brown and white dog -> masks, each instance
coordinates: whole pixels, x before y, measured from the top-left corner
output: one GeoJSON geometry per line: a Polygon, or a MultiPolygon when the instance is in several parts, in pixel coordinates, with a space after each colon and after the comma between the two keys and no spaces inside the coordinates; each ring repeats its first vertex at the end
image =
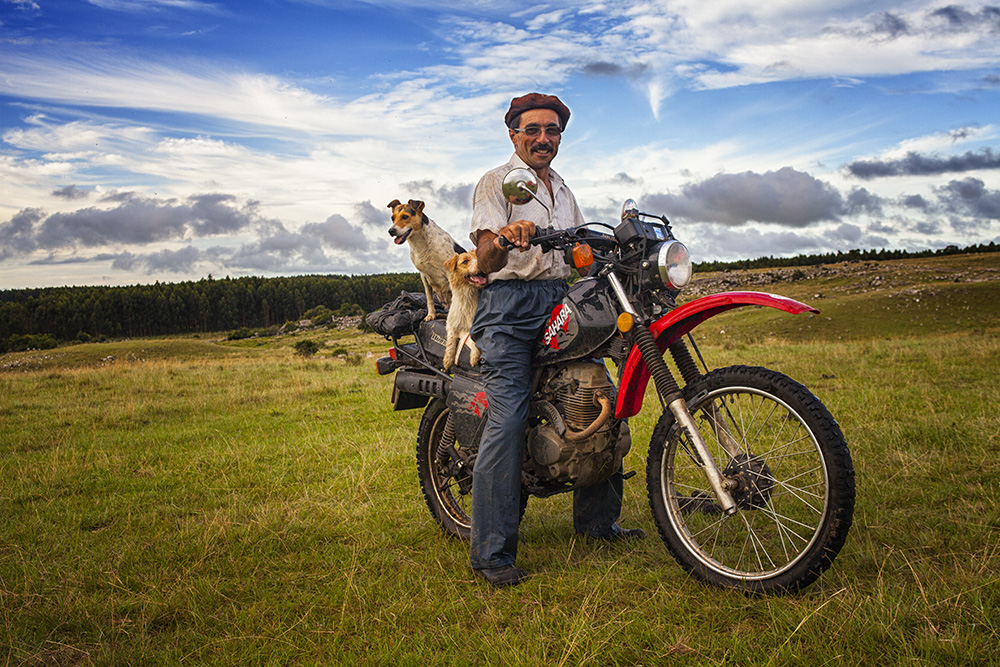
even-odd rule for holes
{"type": "Polygon", "coordinates": [[[424,202],[411,199],[406,205],[396,199],[387,205],[392,211],[393,224],[389,229],[389,233],[394,239],[394,244],[401,245],[409,240],[411,260],[419,272],[423,283],[427,300],[427,322],[436,318],[436,311],[432,294],[436,292],[443,306],[449,308],[452,300],[447,271],[444,267],[445,262],[456,253],[461,253],[465,250],[456,243],[452,237],[423,213],[424,202]]]}
{"type": "MultiPolygon", "coordinates": [[[[457,362],[460,352],[459,345],[466,343],[476,311],[480,291],[487,283],[486,277],[479,272],[475,250],[454,254],[444,265],[447,270],[452,293],[452,304],[447,316],[446,325],[446,343],[443,364],[445,370],[449,370],[457,362]]],[[[469,339],[470,353],[470,363],[474,366],[478,364],[480,359],[480,352],[473,342],[469,339]]]]}

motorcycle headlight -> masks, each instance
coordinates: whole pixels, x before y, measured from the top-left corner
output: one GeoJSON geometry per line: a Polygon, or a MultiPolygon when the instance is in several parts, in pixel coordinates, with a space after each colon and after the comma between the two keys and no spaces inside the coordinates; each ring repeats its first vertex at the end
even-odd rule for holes
{"type": "Polygon", "coordinates": [[[693,266],[689,251],[683,244],[676,240],[672,240],[660,245],[657,255],[657,268],[660,279],[667,288],[680,289],[690,284],[693,272],[693,266]]]}

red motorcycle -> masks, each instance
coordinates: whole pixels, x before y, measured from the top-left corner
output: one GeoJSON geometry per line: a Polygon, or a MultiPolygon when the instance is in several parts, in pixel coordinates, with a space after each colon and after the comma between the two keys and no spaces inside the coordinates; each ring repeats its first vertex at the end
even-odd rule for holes
{"type": "MultiPolygon", "coordinates": [[[[604,481],[617,470],[632,444],[626,419],[639,413],[651,378],[662,410],[649,445],[646,468],[648,498],[656,528],[670,553],[684,569],[700,580],[759,594],[796,590],[816,580],[831,564],[845,542],[851,524],[855,498],[854,472],[848,447],[836,419],[805,386],[774,370],[740,365],[700,371],[690,350],[701,356],[688,332],[712,316],[743,306],[766,306],[794,314],[819,311],[789,298],[757,292],[730,292],[711,295],[677,306],[675,298],[692,277],[689,251],[675,239],[667,218],[643,213],[628,199],[619,224],[590,223],[568,230],[541,228],[531,242],[546,251],[561,252],[585,276],[571,285],[565,300],[554,308],[534,356],[531,406],[522,477],[522,514],[529,496],[544,497],[604,481]],[[680,385],[663,357],[669,352],[682,378],[680,385]],[[608,371],[607,358],[618,371],[614,381],[608,371]]],[[[422,322],[424,311],[386,308],[380,324],[368,318],[394,344],[390,356],[377,360],[379,374],[396,373],[392,397],[394,410],[423,408],[416,453],[420,485],[431,513],[449,534],[469,539],[472,475],[489,404],[479,371],[469,365],[467,348],[450,376],[441,368],[445,339],[444,321],[422,322]]],[[[538,189],[533,174],[520,168],[505,178],[504,193],[515,206],[526,203],[538,189]]]]}

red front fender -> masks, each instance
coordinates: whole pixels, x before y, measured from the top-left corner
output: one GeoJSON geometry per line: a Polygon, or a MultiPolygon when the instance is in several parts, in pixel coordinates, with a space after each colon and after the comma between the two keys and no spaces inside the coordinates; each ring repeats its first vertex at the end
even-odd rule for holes
{"type": "MultiPolygon", "coordinates": [[[[808,312],[819,313],[818,309],[789,298],[772,294],[756,292],[726,292],[706,296],[687,303],[669,312],[650,326],[650,331],[660,350],[664,351],[674,342],[707,319],[734,308],[751,305],[772,307],[793,314],[808,312]]],[[[631,417],[639,412],[650,374],[638,348],[634,345],[627,359],[617,397],[616,417],[621,418],[631,417]]]]}

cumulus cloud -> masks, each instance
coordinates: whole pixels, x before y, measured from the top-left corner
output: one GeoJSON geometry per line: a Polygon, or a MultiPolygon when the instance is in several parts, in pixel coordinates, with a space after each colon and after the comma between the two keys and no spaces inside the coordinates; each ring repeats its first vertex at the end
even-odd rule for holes
{"type": "Polygon", "coordinates": [[[37,246],[35,239],[35,225],[46,216],[44,211],[37,208],[29,208],[16,213],[7,223],[0,224],[0,260],[16,255],[32,252],[37,246]]]}
{"type": "Polygon", "coordinates": [[[901,198],[899,202],[902,207],[916,209],[923,211],[928,211],[931,207],[930,203],[921,195],[918,194],[914,195],[906,195],[901,198]]]}
{"type": "Polygon", "coordinates": [[[184,200],[160,200],[127,192],[109,195],[101,200],[117,204],[110,208],[91,207],[48,215],[38,209],[27,209],[14,216],[9,222],[0,224],[0,256],[7,257],[39,249],[53,251],[81,247],[95,247],[122,244],[140,244],[233,233],[245,229],[258,219],[255,202],[240,204],[234,196],[223,194],[194,195],[184,200]]]}
{"type": "Polygon", "coordinates": [[[301,232],[302,236],[307,240],[312,239],[318,240],[331,249],[368,251],[372,245],[360,228],[354,225],[341,215],[334,214],[330,216],[327,220],[321,223],[310,223],[303,226],[301,232]]]}
{"type": "Polygon", "coordinates": [[[987,6],[980,8],[978,12],[970,11],[963,6],[955,5],[949,5],[930,12],[930,17],[941,22],[948,30],[957,31],[984,28],[995,33],[1000,32],[1000,7],[987,6]]]}
{"type": "Polygon", "coordinates": [[[953,180],[946,185],[935,190],[948,210],[958,213],[970,214],[976,217],[994,220],[1000,220],[1000,190],[989,190],[981,179],[967,178],[962,180],[953,180]]]}
{"type": "Polygon", "coordinates": [[[978,151],[968,151],[961,155],[945,157],[924,155],[916,152],[908,152],[902,159],[880,160],[859,160],[848,164],[846,168],[850,175],[867,180],[882,177],[911,175],[930,175],[988,169],[1000,169],[1000,154],[996,154],[989,148],[984,148],[978,151]]]}
{"type": "MultiPolygon", "coordinates": [[[[190,273],[194,271],[198,262],[202,260],[203,253],[191,246],[186,246],[176,250],[166,249],[151,253],[135,254],[126,251],[114,257],[111,265],[114,270],[130,271],[141,270],[148,274],[161,273],[190,273]]],[[[100,256],[101,259],[107,259],[107,256],[100,256]]]]}
{"type": "Polygon", "coordinates": [[[399,198],[404,201],[411,198],[424,200],[428,206],[434,204],[443,205],[458,209],[471,209],[472,200],[475,184],[442,185],[438,186],[429,180],[412,181],[401,184],[401,188],[407,192],[406,196],[399,198]]]}
{"type": "Polygon", "coordinates": [[[84,199],[89,197],[90,191],[78,188],[76,185],[70,185],[54,190],[51,194],[56,197],[71,200],[84,199]]]}
{"type": "Polygon", "coordinates": [[[200,194],[183,199],[158,199],[130,191],[108,193],[98,201],[103,205],[50,214],[39,208],[26,208],[0,224],[0,261],[45,252],[48,256],[29,258],[31,264],[109,262],[113,270],[132,272],[190,274],[201,268],[210,271],[296,273],[341,270],[385,270],[384,245],[373,243],[365,233],[364,215],[372,215],[375,209],[368,201],[354,205],[361,221],[357,224],[338,214],[291,229],[282,221],[260,215],[258,202],[223,193],[200,194]],[[219,244],[205,248],[204,239],[217,239],[219,244]],[[151,245],[167,246],[144,252],[143,247],[151,245]],[[93,248],[98,251],[90,256],[80,251],[93,248]]]}
{"type": "Polygon", "coordinates": [[[354,213],[357,220],[364,226],[376,229],[387,230],[391,223],[391,219],[387,206],[376,207],[370,200],[355,205],[354,213]]]}
{"type": "Polygon", "coordinates": [[[255,218],[254,206],[250,204],[238,209],[233,206],[236,198],[229,195],[195,195],[184,201],[169,200],[165,201],[135,195],[124,198],[118,206],[109,209],[93,207],[66,213],[55,213],[46,218],[39,226],[36,240],[39,248],[52,250],[77,246],[93,247],[119,243],[130,244],[141,244],[182,238],[186,235],[205,236],[236,231],[249,226],[255,218]]]}
{"type": "Polygon", "coordinates": [[[835,188],[811,175],[788,167],[764,173],[746,172],[735,174],[719,174],[703,181],[685,186],[680,195],[658,195],[650,199],[655,207],[671,211],[675,216],[697,221],[718,222],[728,225],[740,225],[751,221],[776,223],[783,226],[800,227],[819,221],[836,219],[845,212],[845,200],[835,188]]]}
{"type": "Polygon", "coordinates": [[[357,266],[369,264],[374,267],[379,265],[380,246],[373,244],[364,233],[363,228],[335,213],[322,222],[305,224],[297,231],[288,229],[278,221],[272,221],[266,232],[257,239],[242,244],[236,249],[217,247],[212,250],[213,260],[228,268],[241,271],[293,272],[329,272],[347,262],[357,266]]]}
{"type": "Polygon", "coordinates": [[[846,202],[848,211],[855,214],[862,213],[866,213],[874,215],[881,215],[883,211],[883,199],[864,188],[855,188],[848,194],[846,202]]]}

